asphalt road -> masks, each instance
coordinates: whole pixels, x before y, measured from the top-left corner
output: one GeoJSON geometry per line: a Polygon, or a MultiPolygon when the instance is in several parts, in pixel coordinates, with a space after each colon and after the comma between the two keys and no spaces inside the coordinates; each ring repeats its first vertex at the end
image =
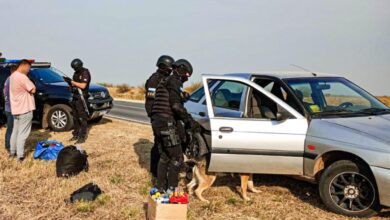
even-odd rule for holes
{"type": "Polygon", "coordinates": [[[114,106],[113,108],[107,116],[109,117],[130,121],[146,124],[150,124],[150,122],[149,118],[148,118],[144,107],[144,103],[140,103],[124,101],[114,101],[114,106]]]}

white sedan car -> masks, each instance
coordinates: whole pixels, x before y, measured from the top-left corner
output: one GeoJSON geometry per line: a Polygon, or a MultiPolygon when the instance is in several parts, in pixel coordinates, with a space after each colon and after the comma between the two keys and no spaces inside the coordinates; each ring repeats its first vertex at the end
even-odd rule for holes
{"type": "Polygon", "coordinates": [[[345,78],[333,75],[310,73],[263,73],[255,74],[243,73],[245,74],[203,75],[203,87],[193,93],[185,105],[193,116],[203,126],[203,135],[211,153],[211,157],[208,171],[215,172],[256,173],[269,174],[296,175],[318,183],[320,196],[326,206],[332,211],[349,216],[365,217],[376,215],[382,206],[390,206],[390,109],[373,96],[345,78]]]}

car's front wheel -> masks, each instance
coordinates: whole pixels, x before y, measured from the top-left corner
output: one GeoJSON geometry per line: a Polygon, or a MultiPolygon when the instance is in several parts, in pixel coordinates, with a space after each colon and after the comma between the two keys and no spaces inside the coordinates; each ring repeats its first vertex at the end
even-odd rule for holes
{"type": "Polygon", "coordinates": [[[71,113],[71,108],[68,106],[63,104],[59,104],[51,107],[48,113],[48,119],[49,125],[53,131],[60,132],[66,131],[70,130],[73,126],[73,119],[71,113]]]}
{"type": "Polygon", "coordinates": [[[368,169],[351,161],[346,160],[342,160],[334,163],[327,168],[322,175],[320,180],[319,187],[320,196],[325,205],[332,211],[344,215],[356,217],[369,217],[377,214],[380,209],[377,190],[374,178],[368,169]]]}

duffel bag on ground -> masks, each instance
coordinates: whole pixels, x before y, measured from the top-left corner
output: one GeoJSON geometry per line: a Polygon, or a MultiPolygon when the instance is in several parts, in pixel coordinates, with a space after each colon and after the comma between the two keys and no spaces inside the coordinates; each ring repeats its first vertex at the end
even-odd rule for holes
{"type": "Polygon", "coordinates": [[[33,157],[34,157],[34,159],[52,160],[56,160],[60,151],[64,148],[64,145],[60,142],[52,140],[48,140],[46,141],[42,141],[37,143],[33,157]]]}
{"type": "Polygon", "coordinates": [[[57,177],[68,177],[76,175],[82,171],[88,171],[88,162],[87,158],[88,156],[86,152],[82,149],[78,147],[74,146],[71,145],[64,148],[60,151],[56,162],[56,167],[57,177]]]}

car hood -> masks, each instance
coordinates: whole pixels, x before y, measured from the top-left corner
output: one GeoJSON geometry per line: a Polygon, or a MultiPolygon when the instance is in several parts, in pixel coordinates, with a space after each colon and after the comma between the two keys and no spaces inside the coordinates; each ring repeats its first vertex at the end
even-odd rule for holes
{"type": "MultiPolygon", "coordinates": [[[[104,87],[96,84],[90,84],[89,91],[92,92],[97,92],[106,91],[108,90],[104,87]]],[[[69,86],[68,85],[66,82],[57,82],[55,83],[51,83],[48,85],[58,87],[62,87],[67,90],[69,86]]]]}
{"type": "Polygon", "coordinates": [[[322,119],[322,120],[332,124],[335,124],[355,131],[361,133],[365,135],[381,141],[390,144],[390,113],[385,115],[379,115],[363,117],[338,118],[334,119],[335,118],[329,119],[322,119]]]}

